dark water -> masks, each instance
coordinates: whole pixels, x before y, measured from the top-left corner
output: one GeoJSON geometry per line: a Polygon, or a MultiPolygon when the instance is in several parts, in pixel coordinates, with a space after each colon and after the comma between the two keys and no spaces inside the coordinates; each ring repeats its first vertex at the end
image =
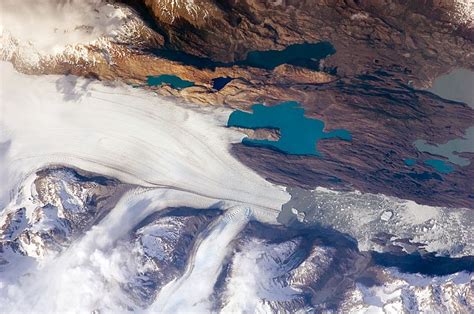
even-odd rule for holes
{"type": "Polygon", "coordinates": [[[218,90],[220,90],[231,81],[233,80],[233,78],[227,77],[220,77],[212,79],[213,87],[213,89],[218,90]]]}
{"type": "MultiPolygon", "coordinates": [[[[443,181],[443,178],[438,174],[434,172],[426,172],[418,173],[414,172],[412,173],[408,173],[407,175],[412,178],[418,180],[423,181],[427,181],[433,179],[440,181],[443,181]]],[[[399,175],[403,175],[401,174],[398,174],[395,176],[399,175]]]]}
{"type": "Polygon", "coordinates": [[[248,53],[247,57],[242,64],[254,67],[268,69],[273,69],[278,66],[284,64],[288,64],[315,69],[319,69],[319,60],[335,53],[334,47],[328,42],[319,42],[321,43],[312,44],[306,43],[302,44],[290,45],[286,49],[279,51],[275,50],[265,51],[256,51],[248,53]]]}
{"type": "Polygon", "coordinates": [[[188,54],[182,52],[166,50],[154,50],[151,52],[158,56],[166,58],[170,60],[179,62],[201,68],[230,67],[234,65],[247,66],[268,69],[273,69],[278,66],[284,64],[290,64],[313,69],[319,69],[319,61],[337,52],[330,42],[320,42],[318,43],[306,43],[290,45],[283,50],[255,51],[249,52],[246,59],[239,61],[226,63],[222,62],[217,62],[207,58],[198,57],[188,54]]]}
{"type": "Polygon", "coordinates": [[[252,106],[253,113],[248,113],[238,110],[233,112],[230,116],[228,122],[228,126],[256,129],[261,128],[279,129],[281,135],[279,140],[275,141],[244,138],[241,143],[252,146],[259,146],[271,148],[288,154],[321,156],[321,154],[317,149],[318,140],[336,138],[348,141],[352,140],[351,133],[344,129],[338,129],[327,132],[324,131],[324,122],[320,120],[305,117],[303,108],[296,102],[291,101],[282,103],[276,106],[266,106],[259,104],[252,106]]]}
{"type": "Polygon", "coordinates": [[[412,273],[420,273],[428,275],[435,275],[439,276],[451,274],[462,271],[473,272],[474,270],[474,256],[468,256],[457,258],[442,256],[435,256],[435,254],[428,254],[422,255],[417,253],[413,254],[396,254],[388,253],[370,252],[375,263],[387,267],[395,267],[403,272],[412,273]]]}
{"type": "Polygon", "coordinates": [[[189,87],[194,86],[194,83],[190,81],[184,80],[175,75],[168,75],[164,74],[166,75],[152,76],[148,76],[147,79],[147,84],[150,86],[159,86],[165,84],[169,84],[172,88],[177,89],[181,89],[189,87]]]}

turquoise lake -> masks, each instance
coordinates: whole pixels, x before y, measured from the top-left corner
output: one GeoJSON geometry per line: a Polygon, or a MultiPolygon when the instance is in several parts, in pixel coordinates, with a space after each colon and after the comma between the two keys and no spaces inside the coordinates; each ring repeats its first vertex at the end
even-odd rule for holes
{"type": "MultiPolygon", "coordinates": [[[[439,173],[447,174],[452,172],[455,170],[453,166],[448,162],[442,161],[444,160],[434,159],[428,159],[424,161],[423,162],[423,163],[429,166],[439,173]]],[[[405,165],[410,167],[415,165],[418,161],[415,159],[405,159],[404,161],[405,165]]],[[[416,175],[415,173],[411,175],[416,175]]]]}
{"type": "Polygon", "coordinates": [[[404,161],[405,165],[410,166],[412,166],[416,164],[416,160],[414,159],[405,159],[404,161]]]}
{"type": "Polygon", "coordinates": [[[321,120],[305,117],[304,110],[298,102],[290,101],[274,106],[265,106],[261,104],[252,105],[253,114],[237,110],[230,115],[228,122],[228,127],[237,127],[255,129],[261,128],[280,129],[280,139],[275,141],[244,138],[242,143],[251,146],[259,146],[274,149],[288,154],[321,156],[321,154],[317,149],[317,144],[319,140],[336,138],[347,141],[352,141],[352,135],[348,130],[342,129],[338,129],[327,132],[324,131],[325,124],[321,120]]]}
{"type": "Polygon", "coordinates": [[[446,173],[444,174],[450,173],[454,171],[454,167],[450,165],[442,160],[434,159],[429,159],[424,161],[425,164],[433,168],[437,171],[441,173],[446,173]]]}
{"type": "Polygon", "coordinates": [[[153,76],[148,76],[147,79],[147,84],[150,86],[160,86],[164,84],[169,84],[172,88],[177,89],[181,89],[189,87],[194,86],[194,83],[190,81],[184,80],[175,75],[171,75],[163,74],[165,75],[153,76]]]}

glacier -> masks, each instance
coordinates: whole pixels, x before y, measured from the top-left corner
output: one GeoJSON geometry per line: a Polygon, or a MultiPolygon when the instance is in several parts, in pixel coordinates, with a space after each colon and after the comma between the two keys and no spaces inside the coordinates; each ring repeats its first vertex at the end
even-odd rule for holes
{"type": "Polygon", "coordinates": [[[124,182],[152,188],[168,188],[185,191],[222,201],[243,203],[262,210],[258,218],[274,222],[282,204],[290,200],[283,188],[269,183],[234,158],[228,151],[229,144],[241,140],[242,135],[223,127],[230,111],[216,108],[198,108],[183,104],[176,104],[147,92],[117,83],[117,86],[106,86],[101,83],[69,76],[29,76],[16,72],[9,63],[3,62],[0,66],[2,77],[0,94],[2,118],[0,128],[2,188],[0,204],[4,205],[9,201],[8,194],[18,190],[22,181],[37,170],[56,164],[70,166],[116,178],[124,182]]]}

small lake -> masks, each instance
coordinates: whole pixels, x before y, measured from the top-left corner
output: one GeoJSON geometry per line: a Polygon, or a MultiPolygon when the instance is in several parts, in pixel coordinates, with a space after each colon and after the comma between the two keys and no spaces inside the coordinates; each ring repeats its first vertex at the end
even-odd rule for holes
{"type": "Polygon", "coordinates": [[[172,88],[177,89],[183,89],[189,87],[194,86],[194,83],[190,81],[184,80],[175,75],[171,75],[165,74],[164,75],[154,76],[148,76],[147,79],[147,84],[150,86],[160,86],[166,84],[171,86],[172,88]]]}
{"type": "MultiPolygon", "coordinates": [[[[428,159],[423,161],[424,164],[432,168],[438,172],[440,173],[447,174],[452,172],[455,170],[452,164],[449,163],[439,159],[428,159]]],[[[419,174],[415,173],[409,174],[412,177],[421,179],[428,178],[428,179],[432,177],[429,173],[419,174]]],[[[404,161],[405,165],[410,167],[415,165],[418,161],[415,159],[405,159],[404,161]]]]}
{"type": "Polygon", "coordinates": [[[454,167],[450,165],[442,160],[434,159],[429,159],[424,161],[425,164],[433,168],[437,171],[445,174],[450,173],[454,171],[454,167]]]}
{"type": "Polygon", "coordinates": [[[304,110],[298,102],[290,101],[274,106],[265,106],[261,104],[252,105],[253,114],[237,110],[230,115],[228,122],[228,127],[237,127],[253,129],[264,128],[280,130],[280,139],[275,141],[244,138],[242,142],[244,145],[265,147],[289,154],[300,155],[322,156],[317,149],[317,144],[320,140],[336,138],[347,141],[352,141],[352,135],[348,130],[342,129],[338,129],[327,132],[323,130],[325,125],[321,120],[305,117],[304,110]]]}
{"type": "MultiPolygon", "coordinates": [[[[461,167],[465,167],[471,164],[471,157],[468,155],[461,155],[461,153],[474,153],[474,127],[469,127],[466,131],[463,137],[453,139],[443,143],[436,143],[430,144],[424,139],[418,139],[413,144],[419,151],[431,154],[431,155],[444,157],[448,160],[434,159],[425,160],[424,163],[439,172],[446,174],[454,171],[454,165],[461,167]]],[[[462,68],[457,68],[447,74],[441,75],[434,80],[432,87],[426,90],[446,99],[454,101],[462,102],[474,109],[474,71],[462,68]]]]}
{"type": "Polygon", "coordinates": [[[404,162],[406,166],[412,166],[416,164],[416,160],[414,159],[405,159],[404,162]]]}
{"type": "Polygon", "coordinates": [[[226,86],[227,84],[233,80],[233,78],[229,77],[220,77],[212,79],[213,86],[211,87],[216,90],[220,90],[226,86]]]}

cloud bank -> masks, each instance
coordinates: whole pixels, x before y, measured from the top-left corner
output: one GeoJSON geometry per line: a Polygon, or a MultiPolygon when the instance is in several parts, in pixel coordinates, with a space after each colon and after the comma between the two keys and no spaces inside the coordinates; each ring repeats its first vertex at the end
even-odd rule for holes
{"type": "Polygon", "coordinates": [[[120,8],[101,0],[25,0],[21,1],[9,0],[1,0],[0,5],[0,38],[7,32],[16,40],[24,43],[28,43],[37,50],[44,53],[54,53],[60,51],[66,46],[80,43],[84,44],[103,36],[113,36],[119,28],[123,25],[127,18],[127,14],[120,8]]]}

